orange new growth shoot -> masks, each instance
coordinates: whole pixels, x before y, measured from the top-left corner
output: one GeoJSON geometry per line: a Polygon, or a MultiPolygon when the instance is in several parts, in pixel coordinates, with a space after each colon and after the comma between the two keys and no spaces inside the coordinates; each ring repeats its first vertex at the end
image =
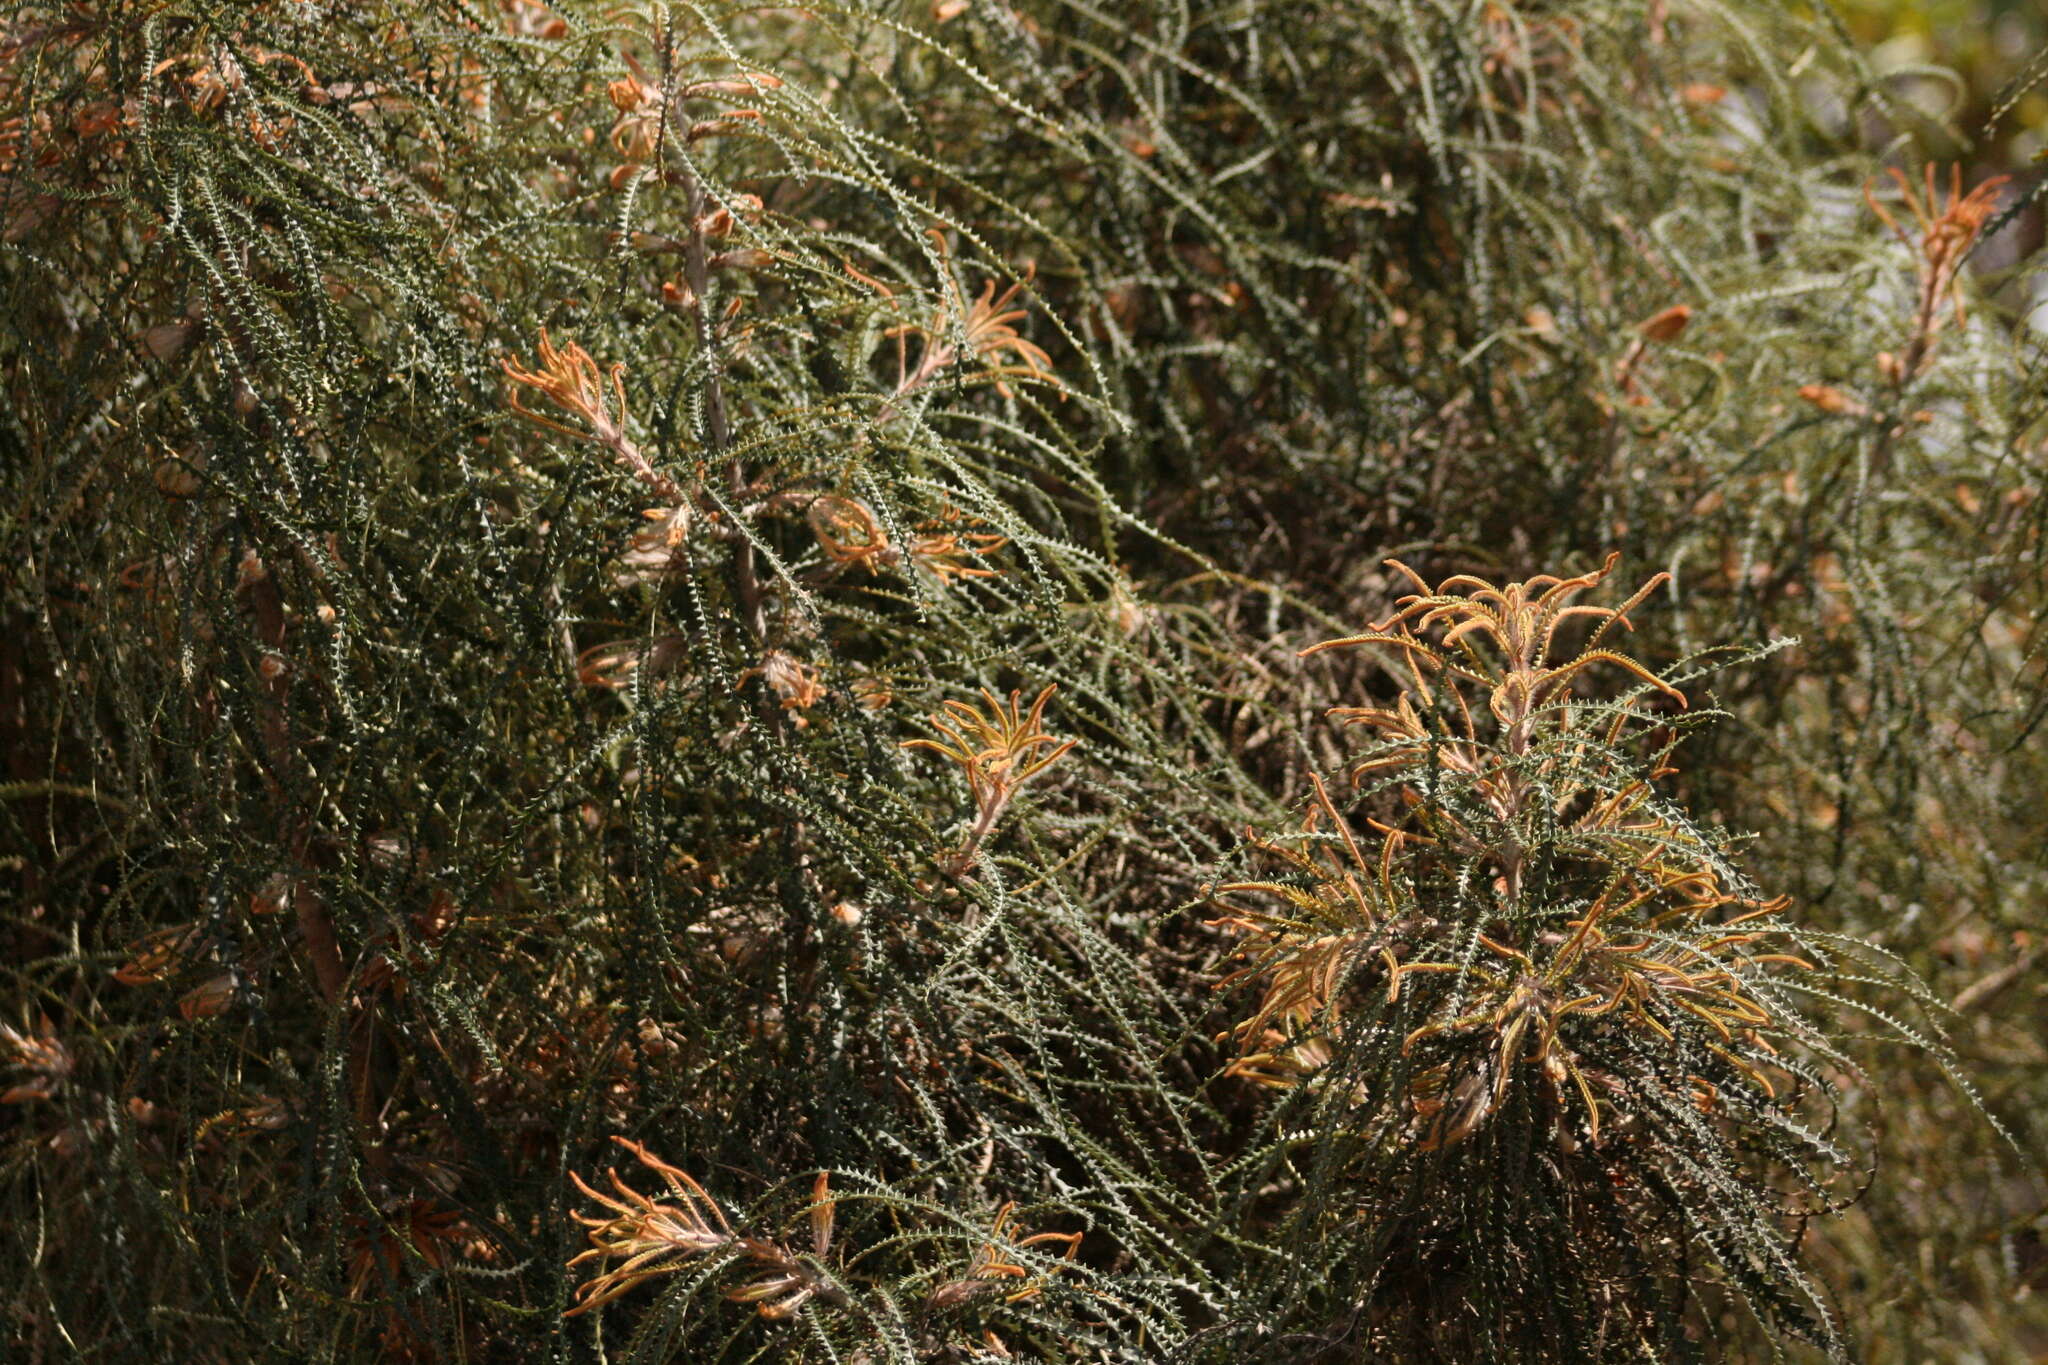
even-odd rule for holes
{"type": "Polygon", "coordinates": [[[1005,1202],[994,1217],[988,1240],[976,1250],[963,1277],[939,1285],[928,1298],[928,1306],[939,1311],[956,1307],[1013,1279],[1029,1281],[1023,1286],[1005,1296],[1005,1302],[1018,1303],[1042,1293],[1043,1277],[1031,1282],[1028,1271],[1013,1259],[1010,1252],[1041,1244],[1063,1243],[1067,1246],[1063,1263],[1072,1261],[1085,1234],[1035,1233],[1010,1242],[1008,1232],[1015,1203],[1005,1202]]]}
{"type": "Polygon", "coordinates": [[[592,1258],[620,1262],[578,1288],[576,1304],[563,1315],[573,1316],[607,1304],[643,1283],[684,1268],[714,1254],[727,1251],[755,1270],[752,1278],[725,1293],[729,1300],[754,1303],[761,1318],[788,1318],[814,1297],[841,1304],[845,1296],[831,1283],[819,1263],[830,1251],[837,1202],[829,1193],[829,1175],[821,1172],[814,1181],[809,1211],[813,1256],[796,1255],[777,1242],[736,1235],[714,1199],[691,1176],[650,1153],[643,1145],[616,1135],[613,1140],[662,1177],[668,1188],[667,1196],[650,1198],[628,1187],[614,1170],[607,1170],[618,1198],[597,1191],[572,1172],[571,1179],[583,1193],[613,1211],[611,1217],[572,1216],[590,1228],[591,1248],[568,1261],[571,1266],[592,1258]]]}
{"type": "Polygon", "coordinates": [[[610,451],[618,463],[669,504],[680,506],[686,501],[684,491],[672,478],[656,470],[627,435],[628,412],[623,380],[624,363],[614,363],[607,372],[582,346],[570,341],[557,349],[544,328],[539,337],[539,368],[529,370],[509,356],[500,360],[501,368],[513,384],[508,400],[514,411],[539,426],[578,440],[592,440],[610,451]],[[521,391],[529,388],[538,391],[558,408],[587,424],[587,428],[568,425],[527,407],[521,391]]]}
{"type": "Polygon", "coordinates": [[[643,1145],[622,1137],[612,1139],[637,1157],[641,1164],[661,1176],[669,1189],[666,1197],[651,1198],[628,1187],[613,1168],[606,1171],[618,1197],[595,1190],[572,1171],[571,1180],[584,1194],[613,1212],[607,1218],[571,1214],[588,1228],[592,1247],[569,1261],[570,1266],[592,1259],[620,1262],[578,1288],[576,1303],[563,1316],[573,1316],[607,1304],[644,1282],[680,1270],[693,1261],[726,1247],[735,1239],[729,1224],[714,1200],[691,1176],[650,1153],[643,1145]]]}
{"type": "Polygon", "coordinates": [[[1498,586],[1465,574],[1431,585],[1402,563],[1388,561],[1415,589],[1366,631],[1301,651],[1379,645],[1404,687],[1390,704],[1334,708],[1330,714],[1378,739],[1351,768],[1355,783],[1389,780],[1412,828],[1371,821],[1378,845],[1364,849],[1319,778],[1299,844],[1249,836],[1250,844],[1285,866],[1282,875],[1222,885],[1218,895],[1265,897],[1263,909],[1226,901],[1212,926],[1240,933],[1223,986],[1253,981],[1263,988],[1255,1009],[1231,1030],[1240,1050],[1226,1073],[1283,1090],[1342,1069],[1359,1104],[1370,1074],[1331,1067],[1359,1012],[1413,1011],[1397,1041],[1407,1109],[1407,1135],[1419,1152],[1457,1145],[1502,1111],[1519,1076],[1535,1086],[1562,1145],[1599,1140],[1617,1074],[1678,1041],[1727,1068],[1708,1082],[1727,1105],[1731,1080],[1775,1097],[1767,1032],[1780,1025],[1760,988],[1765,966],[1810,967],[1794,954],[1749,951],[1747,944],[1783,931],[1770,924],[1736,927],[1782,910],[1784,900],[1756,901],[1728,888],[1718,846],[1657,804],[1653,783],[1670,772],[1659,753],[1642,766],[1624,755],[1631,726],[1655,723],[1641,708],[1657,694],[1684,708],[1678,688],[1605,641],[1667,577],[1659,573],[1614,608],[1574,601],[1612,574],[1617,557],[1574,578],[1544,575],[1498,586]],[[1625,691],[1610,700],[1574,701],[1573,682],[1599,664],[1623,675],[1625,691]],[[1590,626],[1570,650],[1560,646],[1568,625],[1590,626]],[[1578,1110],[1583,1127],[1562,1125],[1566,1107],[1578,1110]]]}
{"type": "Polygon", "coordinates": [[[945,740],[917,739],[903,742],[902,748],[926,748],[954,762],[964,773],[977,807],[977,818],[962,846],[940,863],[950,875],[958,875],[971,865],[976,852],[1022,786],[1066,754],[1076,742],[1058,741],[1043,731],[1041,717],[1057,685],[1049,685],[1039,693],[1027,712],[1020,707],[1020,691],[1012,691],[1006,706],[984,688],[982,694],[987,710],[970,703],[946,700],[941,713],[928,717],[945,740]]]}
{"type": "Polygon", "coordinates": [[[1997,207],[1997,191],[2010,177],[1993,177],[1962,193],[1960,164],[1951,166],[1947,203],[1938,203],[1934,166],[1925,167],[1924,190],[1917,192],[1910,178],[1896,167],[1888,169],[1918,230],[1918,240],[1877,200],[1867,183],[1863,192],[1870,209],[1916,257],[1919,280],[1914,330],[1903,358],[1883,357],[1879,363],[1895,386],[1902,386],[1918,375],[1929,360],[1942,324],[1941,302],[1952,298],[1958,324],[1967,322],[1959,281],[1961,268],[1997,207]]]}

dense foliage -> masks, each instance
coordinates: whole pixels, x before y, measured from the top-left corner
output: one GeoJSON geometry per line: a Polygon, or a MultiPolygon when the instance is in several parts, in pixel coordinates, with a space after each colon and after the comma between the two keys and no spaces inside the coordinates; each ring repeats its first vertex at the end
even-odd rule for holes
{"type": "Polygon", "coordinates": [[[29,1360],[1546,1361],[2019,1359],[2048,1348],[2042,953],[2048,696],[2048,351],[2035,324],[2043,175],[1951,171],[1961,148],[2008,145],[2038,62],[1961,127],[1877,67],[1834,13],[1762,0],[864,1],[799,7],[522,0],[37,0],[8,7],[0,35],[0,754],[0,1068],[0,1335],[29,1360]]]}

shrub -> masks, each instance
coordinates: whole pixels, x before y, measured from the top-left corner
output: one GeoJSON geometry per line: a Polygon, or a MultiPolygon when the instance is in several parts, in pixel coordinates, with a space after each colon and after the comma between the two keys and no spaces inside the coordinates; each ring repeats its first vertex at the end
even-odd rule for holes
{"type": "Polygon", "coordinates": [[[1519,1360],[1974,1351],[2029,1340],[2038,1181],[1993,1165],[1966,1069],[2024,1150],[2037,1150],[2038,1040],[1992,1029],[1982,1006],[2027,981],[2042,688],[2040,345],[2004,311],[2029,284],[1965,268],[2037,229],[2038,180],[1927,177],[1916,108],[1820,12],[1627,0],[1375,7],[884,3],[799,8],[398,1],[40,0],[9,7],[0,44],[0,466],[9,512],[0,654],[0,866],[8,880],[4,1124],[7,1323],[31,1359],[1519,1360]],[[1610,548],[1671,574],[1670,593],[1592,607],[1610,548]],[[1318,713],[1337,698],[1370,742],[1353,755],[1318,713]],[[1957,1062],[1928,1006],[1968,1006],[1957,1062]],[[1954,1289],[1916,1268],[1970,1239],[1954,1289]]]}

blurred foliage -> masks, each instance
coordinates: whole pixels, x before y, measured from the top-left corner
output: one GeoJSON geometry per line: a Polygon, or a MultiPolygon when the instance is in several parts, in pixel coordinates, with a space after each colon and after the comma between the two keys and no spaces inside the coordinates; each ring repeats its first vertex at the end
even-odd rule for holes
{"type": "Polygon", "coordinates": [[[2039,77],[2025,7],[1804,10],[1766,0],[1399,0],[1358,8],[1242,0],[879,0],[814,7],[449,0],[39,0],[0,12],[0,887],[0,1331],[25,1360],[1139,1361],[2022,1360],[2046,1352],[2048,817],[2048,351],[2025,311],[2040,294],[2039,77]],[[1616,551],[1649,596],[1605,588],[1616,551]]]}
{"type": "Polygon", "coordinates": [[[2048,148],[2048,96],[2042,62],[2048,51],[2048,12],[2031,0],[1845,0],[1840,7],[1852,34],[1872,51],[1873,62],[1884,70],[1934,69],[1933,78],[1948,86],[1951,98],[1945,102],[1947,120],[1972,139],[1984,138],[1978,154],[1988,160],[2023,161],[2048,148]]]}

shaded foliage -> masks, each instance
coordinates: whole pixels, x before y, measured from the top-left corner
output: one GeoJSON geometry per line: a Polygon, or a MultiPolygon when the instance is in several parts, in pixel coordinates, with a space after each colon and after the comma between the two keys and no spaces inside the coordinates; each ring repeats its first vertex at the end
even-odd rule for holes
{"type": "Polygon", "coordinates": [[[2040,1150],[2041,1039],[1989,1016],[2033,991],[2041,865],[2043,348],[2021,321],[2032,263],[1973,273],[1973,252],[2038,222],[2041,176],[1952,185],[1833,17],[1764,3],[1083,4],[605,5],[48,0],[11,6],[0,42],[0,476],[5,479],[0,848],[6,895],[4,1326],[34,1359],[1542,1360],[1904,1356],[2038,1347],[2042,1187],[1996,1149],[2040,1150]],[[1667,587],[1600,597],[1610,549],[1667,587]]]}

